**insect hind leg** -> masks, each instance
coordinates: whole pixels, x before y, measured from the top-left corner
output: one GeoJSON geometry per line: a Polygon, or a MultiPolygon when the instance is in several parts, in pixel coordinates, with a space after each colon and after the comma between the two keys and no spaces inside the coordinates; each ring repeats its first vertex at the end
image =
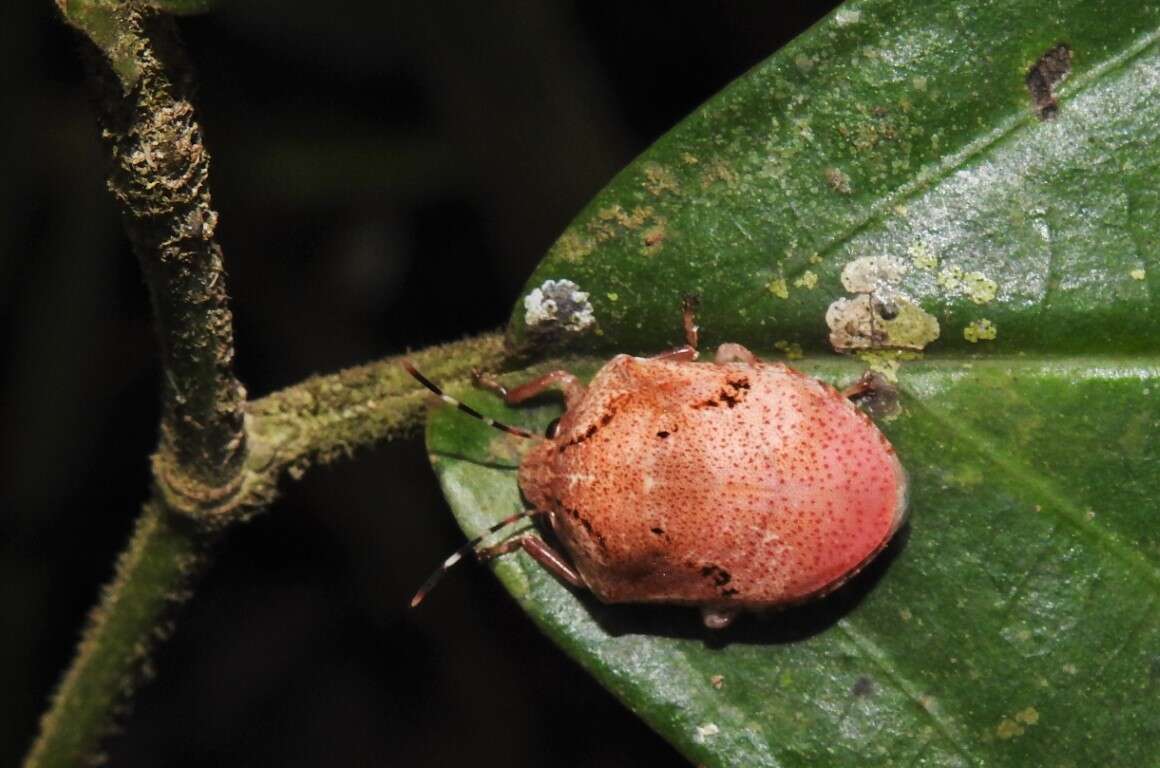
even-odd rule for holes
{"type": "Polygon", "coordinates": [[[477,551],[477,558],[482,562],[521,549],[528,553],[534,560],[564,583],[573,587],[583,589],[588,588],[583,579],[568,560],[539,536],[533,533],[526,533],[491,547],[485,548],[477,551]]]}

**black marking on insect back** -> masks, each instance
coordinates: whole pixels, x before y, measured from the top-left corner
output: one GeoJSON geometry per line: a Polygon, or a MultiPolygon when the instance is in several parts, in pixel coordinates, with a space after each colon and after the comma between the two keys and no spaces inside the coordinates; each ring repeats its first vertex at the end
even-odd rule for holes
{"type": "Polygon", "coordinates": [[[593,539],[600,548],[607,550],[607,544],[604,536],[595,530],[590,521],[577,509],[566,506],[557,499],[557,503],[562,510],[578,522],[593,539]]]}
{"type": "Polygon", "coordinates": [[[602,428],[608,425],[616,414],[618,408],[624,397],[615,400],[610,403],[607,410],[602,414],[598,422],[587,427],[584,432],[558,447],[558,452],[564,452],[566,449],[582,443],[591,438],[602,428]]]}
{"type": "Polygon", "coordinates": [[[700,572],[702,577],[710,578],[713,582],[714,586],[721,587],[730,582],[732,577],[728,571],[714,564],[708,564],[701,567],[700,572]]]}
{"type": "Polygon", "coordinates": [[[728,586],[732,580],[732,576],[729,571],[715,564],[710,563],[700,567],[699,572],[702,577],[711,581],[713,586],[722,597],[732,598],[739,594],[740,590],[732,586],[728,586]]]}
{"type": "Polygon", "coordinates": [[[1032,107],[1040,120],[1051,120],[1058,114],[1059,106],[1054,93],[1054,87],[1070,74],[1072,50],[1066,44],[1060,43],[1045,52],[1027,74],[1025,81],[1032,103],[1032,107]]]}
{"type": "Polygon", "coordinates": [[[745,400],[751,387],[749,380],[746,376],[734,375],[726,379],[726,383],[716,395],[706,400],[693,404],[693,409],[700,409],[714,407],[721,405],[732,408],[745,400]]]}
{"type": "Polygon", "coordinates": [[[656,433],[656,437],[663,439],[668,438],[672,432],[665,430],[661,430],[656,433]]]}

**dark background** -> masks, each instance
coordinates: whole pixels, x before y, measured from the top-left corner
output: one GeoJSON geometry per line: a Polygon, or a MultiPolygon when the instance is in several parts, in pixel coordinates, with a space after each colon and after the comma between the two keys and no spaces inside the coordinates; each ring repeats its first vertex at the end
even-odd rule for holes
{"type": "MultiPolygon", "coordinates": [[[[238,374],[255,397],[305,377],[493,328],[504,322],[526,276],[570,218],[614,173],[688,112],[823,15],[833,3],[414,3],[402,8],[383,3],[238,2],[180,24],[199,75],[201,118],[214,159],[212,179],[236,320],[238,374]]],[[[110,743],[111,762],[120,766],[401,764],[439,767],[457,761],[510,766],[682,765],[682,758],[542,638],[483,568],[463,567],[418,611],[406,610],[407,599],[433,566],[462,541],[416,440],[369,451],[288,487],[271,512],[228,536],[172,638],[156,658],[157,679],[143,691],[123,736],[110,743]]],[[[0,181],[0,360],[0,765],[17,763],[147,491],[147,456],[157,440],[157,368],[146,295],[102,177],[105,165],[74,36],[55,16],[51,0],[30,0],[7,5],[0,35],[4,89],[0,181]]]]}

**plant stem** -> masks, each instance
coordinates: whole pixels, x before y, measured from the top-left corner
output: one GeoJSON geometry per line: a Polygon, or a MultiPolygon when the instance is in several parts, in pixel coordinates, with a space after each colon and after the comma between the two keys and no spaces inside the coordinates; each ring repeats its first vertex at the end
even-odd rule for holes
{"type": "MultiPolygon", "coordinates": [[[[271,504],[284,471],[297,478],[310,464],[348,455],[359,447],[411,433],[429,399],[393,358],[304,382],[246,406],[244,390],[232,373],[233,335],[221,251],[212,237],[218,216],[211,206],[208,181],[209,161],[189,97],[193,82],[171,19],[133,3],[116,0],[56,0],[67,21],[90,37],[101,54],[95,65],[103,132],[113,159],[109,182],[150,289],[164,375],[160,445],[153,459],[154,488],[110,583],[92,612],[77,651],[55,695],[24,765],[31,768],[101,763],[101,746],[142,681],[151,675],[151,651],[170,631],[176,607],[186,601],[208,562],[207,549],[219,532],[271,504]]],[[[433,375],[449,383],[466,378],[474,366],[496,368],[505,360],[502,337],[495,333],[415,353],[414,360],[433,375]]]]}
{"type": "Polygon", "coordinates": [[[413,434],[421,422],[427,404],[435,399],[402,369],[400,362],[405,356],[435,380],[451,385],[466,380],[474,368],[497,369],[506,364],[503,336],[497,332],[434,347],[407,355],[397,356],[324,376],[315,377],[247,404],[247,428],[250,444],[245,495],[248,499],[264,498],[284,471],[297,479],[312,463],[325,463],[351,455],[358,448],[413,434]]]}
{"type": "Polygon", "coordinates": [[[219,216],[212,206],[209,181],[209,154],[203,144],[192,100],[193,77],[172,18],[129,3],[110,0],[72,0],[64,6],[70,22],[87,9],[83,28],[98,45],[101,53],[92,69],[99,88],[98,104],[102,133],[112,157],[108,186],[120,205],[124,226],[140,263],[150,293],[163,370],[161,435],[153,469],[167,504],[192,515],[224,515],[236,506],[232,498],[240,488],[246,447],[243,424],[245,392],[233,373],[233,331],[221,250],[213,236],[219,216]],[[103,9],[99,33],[93,32],[93,9],[103,9]]]}
{"type": "MultiPolygon", "coordinates": [[[[157,494],[145,506],[133,536],[118,561],[115,577],[102,593],[98,606],[93,610],[77,652],[41,724],[41,732],[27,758],[24,768],[46,768],[99,762],[101,739],[112,731],[141,681],[149,676],[152,647],[170,632],[176,608],[190,597],[196,581],[208,563],[208,548],[218,527],[173,511],[157,494]]],[[[375,443],[411,434],[420,425],[425,407],[435,399],[401,370],[398,356],[326,376],[316,377],[251,403],[248,416],[252,437],[244,483],[238,495],[241,514],[228,517],[232,523],[265,509],[276,497],[278,480],[285,471],[297,479],[311,464],[328,462],[375,443]]],[[[502,335],[493,333],[423,350],[407,356],[431,375],[448,384],[465,381],[475,366],[498,368],[504,359],[502,335]]]]}
{"type": "Polygon", "coordinates": [[[168,634],[175,607],[188,598],[190,582],[201,572],[208,538],[191,519],[170,513],[155,497],[146,503],[126,549],[119,556],[113,581],[104,588],[99,604],[93,609],[74,660],[54,696],[49,710],[41,719],[39,735],[24,763],[31,768],[102,763],[101,740],[112,729],[113,718],[123,711],[141,681],[151,675],[149,661],[154,645],[168,634]]]}

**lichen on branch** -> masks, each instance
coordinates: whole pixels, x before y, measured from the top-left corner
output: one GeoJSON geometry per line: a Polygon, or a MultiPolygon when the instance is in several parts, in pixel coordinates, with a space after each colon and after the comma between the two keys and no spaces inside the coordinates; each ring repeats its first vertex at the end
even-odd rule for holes
{"type": "Polygon", "coordinates": [[[96,65],[102,133],[112,159],[108,185],[121,207],[124,224],[149,286],[164,371],[161,440],[154,464],[160,486],[171,504],[194,514],[223,505],[239,490],[245,447],[243,416],[244,390],[233,374],[233,332],[221,250],[213,236],[219,218],[212,206],[209,184],[209,158],[192,102],[192,75],[170,17],[120,4],[113,13],[119,25],[113,39],[102,51],[109,66],[96,65]],[[123,51],[134,51],[134,67],[116,64],[123,51]]]}

